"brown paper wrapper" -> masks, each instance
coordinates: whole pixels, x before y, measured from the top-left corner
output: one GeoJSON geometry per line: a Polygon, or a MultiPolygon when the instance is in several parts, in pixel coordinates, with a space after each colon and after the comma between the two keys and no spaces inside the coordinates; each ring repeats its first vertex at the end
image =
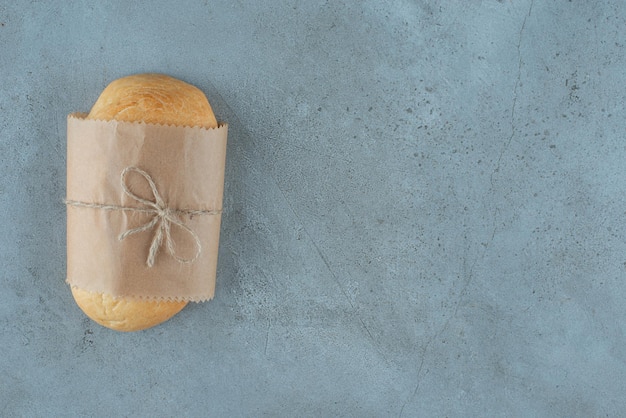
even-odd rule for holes
{"type": "MultiPolygon", "coordinates": [[[[212,129],[114,121],[85,120],[85,114],[77,113],[68,116],[67,151],[67,282],[72,286],[92,292],[105,293],[118,297],[164,300],[206,301],[214,296],[223,193],[226,147],[228,126],[224,124],[212,129]],[[152,268],[147,265],[150,247],[163,219],[158,220],[152,228],[119,239],[122,233],[152,222],[157,213],[147,211],[148,206],[124,191],[121,174],[127,167],[136,167],[150,176],[167,209],[177,212],[177,218],[185,227],[170,222],[171,240],[175,253],[170,255],[165,238],[159,247],[152,268]],[[189,211],[213,211],[209,214],[180,214],[189,211]],[[74,205],[69,202],[79,202],[100,207],[74,205]],[[190,261],[197,255],[193,262],[181,262],[173,256],[190,261]],[[117,206],[128,209],[110,209],[117,206]]],[[[155,202],[156,198],[147,179],[133,170],[125,176],[126,188],[143,201],[155,202]]]]}

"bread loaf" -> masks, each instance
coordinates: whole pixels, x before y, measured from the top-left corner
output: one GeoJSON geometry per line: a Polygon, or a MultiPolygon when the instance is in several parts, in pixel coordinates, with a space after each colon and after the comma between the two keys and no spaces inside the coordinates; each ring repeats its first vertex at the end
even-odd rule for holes
{"type": "MultiPolygon", "coordinates": [[[[131,122],[141,121],[146,123],[185,126],[199,126],[207,128],[217,127],[217,122],[211,107],[205,95],[198,88],[169,76],[158,74],[138,74],[115,80],[106,87],[92,108],[86,119],[115,120],[131,122]]],[[[187,305],[186,301],[156,301],[121,298],[117,298],[107,294],[89,292],[72,286],[72,293],[76,302],[86,315],[99,324],[118,331],[136,331],[149,328],[167,320],[182,310],[187,305]]]]}

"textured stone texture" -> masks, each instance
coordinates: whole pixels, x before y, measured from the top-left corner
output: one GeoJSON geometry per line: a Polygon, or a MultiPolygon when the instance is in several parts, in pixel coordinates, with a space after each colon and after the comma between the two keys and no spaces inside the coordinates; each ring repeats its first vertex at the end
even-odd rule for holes
{"type": "Polygon", "coordinates": [[[624,103],[626,95],[625,2],[611,1],[298,1],[191,1],[61,2],[14,1],[0,3],[0,257],[4,267],[0,276],[0,416],[17,416],[620,416],[626,409],[626,303],[626,265],[624,103]],[[83,317],[65,284],[65,119],[68,112],[88,110],[103,88],[116,77],[147,71],[168,73],[199,86],[207,93],[219,118],[230,123],[226,193],[216,300],[191,306],[167,323],[141,333],[121,334],[100,327],[83,317]]]}

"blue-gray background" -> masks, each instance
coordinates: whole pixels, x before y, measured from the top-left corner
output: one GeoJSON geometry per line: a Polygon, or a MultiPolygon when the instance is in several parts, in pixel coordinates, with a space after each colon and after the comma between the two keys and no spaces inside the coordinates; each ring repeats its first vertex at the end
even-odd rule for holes
{"type": "Polygon", "coordinates": [[[626,410],[626,229],[624,109],[626,94],[626,3],[620,0],[324,1],[91,1],[87,2],[4,1],[0,6],[0,321],[0,416],[451,416],[621,416],[626,410]],[[140,333],[117,333],[93,324],[76,306],[65,283],[65,115],[88,109],[111,80],[136,72],[164,72],[196,85],[206,92],[219,118],[230,123],[225,202],[216,299],[189,307],[166,324],[140,333]]]}

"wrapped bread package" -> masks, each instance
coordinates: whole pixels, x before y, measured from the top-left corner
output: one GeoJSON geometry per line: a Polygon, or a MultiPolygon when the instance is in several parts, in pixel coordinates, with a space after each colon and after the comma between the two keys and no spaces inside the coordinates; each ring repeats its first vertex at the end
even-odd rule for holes
{"type": "Polygon", "coordinates": [[[89,114],[75,113],[68,116],[67,158],[67,280],[78,306],[91,318],[102,325],[120,331],[136,331],[154,326],[172,317],[189,302],[207,301],[214,297],[222,206],[227,135],[228,125],[217,123],[207,99],[200,90],[179,80],[159,74],[140,74],[116,80],[105,89],[89,114]]]}

